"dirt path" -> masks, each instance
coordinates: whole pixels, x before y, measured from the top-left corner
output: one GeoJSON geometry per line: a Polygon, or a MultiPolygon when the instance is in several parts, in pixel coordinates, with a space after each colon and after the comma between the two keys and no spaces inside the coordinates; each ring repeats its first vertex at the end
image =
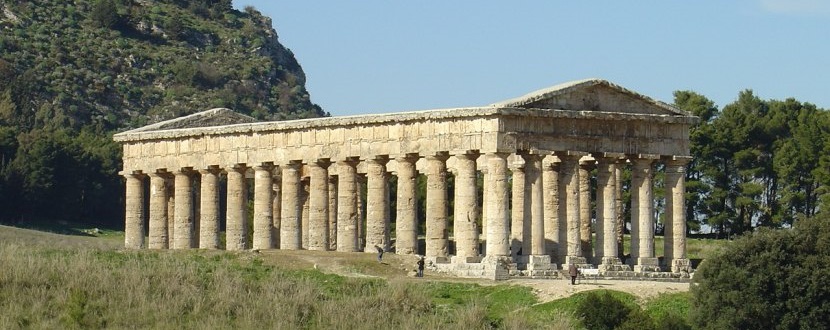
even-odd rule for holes
{"type": "Polygon", "coordinates": [[[689,283],[665,282],[641,281],[607,280],[599,280],[595,283],[592,281],[584,281],[576,285],[570,285],[569,281],[564,279],[546,280],[519,279],[517,280],[510,280],[504,283],[514,284],[531,287],[537,295],[540,301],[543,302],[564,298],[578,292],[600,289],[606,289],[620,291],[629,293],[643,300],[656,296],[662,293],[685,292],[689,290],[689,283]]]}

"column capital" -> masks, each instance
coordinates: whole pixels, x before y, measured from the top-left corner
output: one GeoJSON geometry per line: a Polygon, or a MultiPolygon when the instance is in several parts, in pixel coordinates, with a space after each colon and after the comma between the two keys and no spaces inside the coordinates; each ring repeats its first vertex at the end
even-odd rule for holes
{"type": "Polygon", "coordinates": [[[302,160],[289,160],[288,162],[283,164],[284,167],[296,170],[301,170],[303,164],[302,160]]]}
{"type": "Polygon", "coordinates": [[[175,175],[179,175],[183,174],[185,175],[189,175],[195,172],[193,168],[194,167],[183,167],[179,168],[171,171],[169,171],[175,175]]]}
{"type": "Polygon", "coordinates": [[[394,156],[394,159],[398,162],[408,162],[412,163],[416,162],[420,158],[419,154],[415,153],[405,153],[407,154],[402,154],[394,156]]]}
{"type": "Polygon", "coordinates": [[[244,163],[237,163],[235,164],[230,164],[226,166],[225,165],[225,170],[228,171],[232,171],[243,172],[247,170],[248,166],[244,163]]]}
{"type": "Polygon", "coordinates": [[[309,166],[322,168],[327,169],[332,163],[329,158],[322,158],[311,161],[307,163],[309,166]]]}
{"type": "Polygon", "coordinates": [[[477,150],[465,150],[461,149],[463,150],[455,150],[449,153],[458,158],[469,159],[470,159],[474,160],[480,156],[480,152],[477,150]]]}
{"type": "Polygon", "coordinates": [[[135,178],[140,179],[147,175],[140,170],[137,170],[133,171],[120,171],[119,174],[126,178],[135,178]]]}
{"type": "Polygon", "coordinates": [[[203,175],[211,174],[216,175],[222,172],[221,168],[217,165],[211,165],[206,168],[199,169],[198,172],[203,175]]]}
{"type": "Polygon", "coordinates": [[[447,152],[438,152],[424,156],[428,160],[439,160],[443,162],[444,162],[449,159],[449,153],[447,152]]]}
{"type": "Polygon", "coordinates": [[[389,156],[387,155],[376,155],[374,156],[366,159],[366,162],[370,164],[386,165],[387,164],[389,160],[389,156]]]}
{"type": "Polygon", "coordinates": [[[335,162],[339,165],[347,166],[351,166],[353,167],[357,165],[360,161],[359,157],[347,157],[344,159],[342,159],[335,162]]]}
{"type": "Polygon", "coordinates": [[[590,158],[581,158],[579,161],[579,165],[581,168],[590,169],[591,167],[596,165],[596,159],[592,157],[590,158]]]}
{"type": "Polygon", "coordinates": [[[167,178],[172,177],[173,173],[169,172],[165,169],[157,169],[156,171],[148,173],[146,175],[152,178],[167,178]]]}
{"type": "Polygon", "coordinates": [[[273,163],[271,162],[263,162],[263,163],[252,166],[252,168],[256,171],[272,171],[274,168],[275,167],[273,163]]]}
{"type": "Polygon", "coordinates": [[[684,166],[688,164],[688,163],[692,161],[693,157],[689,156],[664,156],[663,155],[662,160],[667,166],[684,166]]]}

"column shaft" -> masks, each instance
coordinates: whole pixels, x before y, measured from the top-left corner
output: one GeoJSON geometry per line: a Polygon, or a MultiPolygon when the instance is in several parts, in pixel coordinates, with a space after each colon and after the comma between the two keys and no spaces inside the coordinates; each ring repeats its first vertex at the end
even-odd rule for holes
{"type": "Polygon", "coordinates": [[[562,161],[561,166],[560,196],[565,205],[565,210],[567,234],[567,257],[582,257],[581,251],[580,210],[579,185],[579,158],[582,156],[574,155],[563,155],[559,157],[562,161]]]}
{"type": "Polygon", "coordinates": [[[631,193],[632,233],[631,237],[632,245],[632,258],[638,265],[642,265],[648,262],[647,266],[652,266],[650,261],[645,261],[642,259],[650,259],[654,258],[654,227],[652,181],[653,174],[652,163],[652,159],[637,158],[633,160],[631,193]]]}
{"type": "Polygon", "coordinates": [[[375,246],[379,246],[385,250],[388,248],[388,243],[385,238],[387,237],[389,228],[389,220],[387,216],[387,209],[386,205],[388,202],[387,198],[388,194],[386,171],[385,165],[387,160],[386,158],[376,158],[367,160],[367,204],[366,227],[366,244],[364,248],[364,252],[376,252],[375,246]]]}
{"type": "Polygon", "coordinates": [[[220,238],[219,231],[220,225],[219,212],[220,208],[219,189],[219,170],[214,168],[200,170],[201,177],[200,220],[200,232],[199,247],[203,249],[218,249],[220,246],[220,238]]]}
{"type": "Polygon", "coordinates": [[[294,250],[301,249],[301,219],[300,188],[301,190],[300,171],[302,164],[297,162],[292,162],[284,166],[281,166],[282,174],[282,198],[281,202],[282,206],[280,230],[280,248],[294,250]]]}
{"type": "Polygon", "coordinates": [[[275,167],[272,171],[272,226],[273,248],[280,248],[280,236],[282,212],[282,193],[281,174],[281,170],[279,167],[275,167]]]}
{"type": "Polygon", "coordinates": [[[338,194],[337,195],[338,188],[337,186],[338,180],[337,176],[329,176],[328,181],[328,225],[329,233],[328,237],[329,241],[328,250],[336,251],[337,247],[337,218],[338,214],[337,212],[338,208],[337,204],[338,194]]]}
{"type": "Polygon", "coordinates": [[[591,169],[594,165],[594,161],[580,161],[579,172],[579,194],[580,202],[579,206],[580,220],[580,238],[582,255],[590,260],[593,255],[592,242],[592,227],[591,218],[592,214],[591,205],[591,189],[590,185],[591,169]]]}
{"type": "Polygon", "coordinates": [[[417,231],[418,227],[416,212],[417,194],[417,183],[416,185],[417,174],[415,163],[418,159],[416,155],[409,155],[397,158],[397,172],[398,178],[397,182],[396,239],[396,254],[416,254],[418,251],[418,235],[417,231]]]}
{"type": "Polygon", "coordinates": [[[183,169],[174,173],[175,179],[175,230],[176,234],[173,243],[173,248],[178,249],[187,249],[193,247],[195,224],[195,217],[193,209],[193,201],[192,180],[191,175],[192,171],[188,169],[183,169]]]}
{"type": "Polygon", "coordinates": [[[330,163],[327,159],[322,159],[309,163],[311,178],[310,177],[309,215],[309,238],[308,249],[322,251],[328,250],[329,246],[329,230],[328,225],[329,221],[328,170],[330,163]]]}
{"type": "Polygon", "coordinates": [[[434,258],[448,258],[447,208],[446,165],[447,155],[427,156],[428,164],[426,202],[426,256],[434,258]]]}
{"type": "Polygon", "coordinates": [[[544,195],[543,199],[544,203],[545,229],[545,242],[547,254],[553,259],[557,259],[560,254],[560,250],[564,250],[564,242],[566,242],[566,237],[564,237],[565,230],[562,230],[560,223],[559,210],[560,206],[559,199],[559,163],[555,163],[551,162],[547,163],[543,162],[543,189],[544,195]]]}
{"type": "Polygon", "coordinates": [[[248,248],[247,239],[248,234],[247,217],[247,194],[245,174],[247,168],[243,165],[235,165],[227,169],[227,202],[226,237],[226,250],[244,250],[248,248]]]}
{"type": "Polygon", "coordinates": [[[524,243],[529,243],[525,236],[525,212],[527,201],[525,198],[525,181],[526,181],[524,168],[520,164],[515,164],[511,167],[512,173],[512,184],[511,191],[512,195],[511,216],[511,252],[514,256],[530,254],[530,249],[524,247],[524,243]]]}
{"type": "Polygon", "coordinates": [[[454,195],[454,234],[456,246],[456,255],[463,262],[472,261],[468,258],[478,258],[479,252],[478,211],[476,181],[476,163],[477,153],[465,154],[456,155],[456,170],[454,195]]]}
{"type": "Polygon", "coordinates": [[[681,158],[667,160],[665,165],[665,185],[667,189],[666,203],[665,207],[666,211],[666,223],[664,225],[664,259],[666,264],[674,272],[689,271],[689,266],[686,254],[686,219],[685,196],[685,169],[688,159],[681,158]]]}
{"type": "Polygon", "coordinates": [[[253,238],[252,249],[272,249],[275,247],[274,242],[273,217],[273,179],[272,174],[273,166],[269,164],[265,164],[254,167],[254,195],[253,238]]]}
{"type": "Polygon", "coordinates": [[[169,245],[168,224],[168,200],[167,173],[150,173],[150,181],[149,238],[148,247],[151,249],[167,249],[171,246],[169,245]]]}
{"type": "Polygon", "coordinates": [[[508,154],[504,153],[493,153],[488,155],[487,176],[488,181],[484,184],[484,192],[487,202],[485,206],[486,210],[486,220],[487,224],[486,229],[486,254],[489,256],[510,256],[510,225],[509,202],[507,172],[507,160],[508,154]]]}
{"type": "Polygon", "coordinates": [[[616,182],[615,177],[615,159],[604,157],[597,157],[596,228],[596,241],[598,245],[596,251],[596,263],[610,264],[617,260],[617,256],[616,225],[617,221],[615,199],[616,182]]]}
{"type": "Polygon", "coordinates": [[[337,229],[337,251],[348,252],[354,252],[359,250],[358,239],[358,219],[357,200],[359,196],[357,192],[356,167],[357,161],[353,160],[346,160],[338,163],[339,167],[338,186],[338,206],[337,210],[338,214],[337,229]]]}
{"type": "Polygon", "coordinates": [[[143,174],[133,173],[124,175],[126,179],[125,206],[125,248],[132,249],[141,249],[144,245],[144,222],[145,212],[144,203],[143,174]]]}
{"type": "Polygon", "coordinates": [[[540,155],[534,154],[523,155],[526,162],[526,185],[530,187],[531,240],[531,249],[530,254],[535,256],[547,254],[544,238],[544,207],[542,169],[542,159],[540,155]]]}

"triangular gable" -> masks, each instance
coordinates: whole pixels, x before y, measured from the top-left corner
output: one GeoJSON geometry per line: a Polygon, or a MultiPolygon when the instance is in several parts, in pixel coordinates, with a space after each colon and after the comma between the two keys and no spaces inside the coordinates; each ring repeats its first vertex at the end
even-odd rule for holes
{"type": "Polygon", "coordinates": [[[530,93],[520,97],[492,104],[491,106],[500,107],[549,109],[581,111],[595,111],[640,114],[661,115],[692,116],[690,114],[667,104],[601,79],[587,79],[565,83],[530,93]]]}
{"type": "Polygon", "coordinates": [[[124,133],[132,133],[164,130],[194,128],[220,126],[256,122],[255,118],[235,112],[226,108],[217,108],[208,110],[177,118],[160,122],[129,131],[124,133]]]}

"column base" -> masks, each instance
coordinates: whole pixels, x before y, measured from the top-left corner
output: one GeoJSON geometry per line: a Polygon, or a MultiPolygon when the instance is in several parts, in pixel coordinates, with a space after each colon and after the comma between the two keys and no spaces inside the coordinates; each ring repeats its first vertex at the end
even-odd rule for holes
{"type": "Polygon", "coordinates": [[[547,270],[556,269],[556,265],[551,263],[551,259],[549,255],[528,255],[527,258],[527,270],[547,270]]]}
{"type": "Polygon", "coordinates": [[[610,272],[608,271],[616,272],[627,271],[631,271],[631,267],[629,265],[623,264],[619,258],[615,257],[601,257],[598,263],[598,269],[601,273],[610,272]]]}
{"type": "Polygon", "coordinates": [[[685,259],[675,259],[671,260],[671,270],[674,274],[675,273],[687,274],[692,272],[691,261],[688,259],[683,258],[685,259]]]}
{"type": "Polygon", "coordinates": [[[634,272],[640,272],[638,273],[647,272],[660,272],[661,268],[659,264],[659,259],[654,257],[649,258],[637,258],[637,264],[633,268],[634,272]]]}
{"type": "Polygon", "coordinates": [[[451,263],[481,263],[483,258],[479,256],[473,257],[453,256],[449,259],[451,263]]]}
{"type": "Polygon", "coordinates": [[[434,264],[445,264],[450,263],[450,259],[449,257],[441,256],[426,256],[424,261],[434,264]]]}

